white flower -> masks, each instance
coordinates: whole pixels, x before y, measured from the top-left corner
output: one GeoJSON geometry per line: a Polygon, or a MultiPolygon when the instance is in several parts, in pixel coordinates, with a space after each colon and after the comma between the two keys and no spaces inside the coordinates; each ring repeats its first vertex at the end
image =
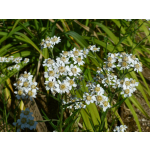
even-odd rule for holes
{"type": "Polygon", "coordinates": [[[89,50],[84,48],[83,52],[82,50],[83,53],[83,57],[86,58],[89,52],[89,50]]]}
{"type": "Polygon", "coordinates": [[[17,99],[25,99],[25,94],[22,88],[20,87],[18,87],[18,91],[14,91],[15,94],[18,94],[16,95],[17,99]]]}
{"type": "Polygon", "coordinates": [[[103,83],[105,87],[106,86],[107,88],[108,85],[112,85],[111,84],[108,78],[104,78],[102,81],[102,85],[103,83]]]}
{"type": "Polygon", "coordinates": [[[73,89],[71,88],[73,87],[77,87],[77,84],[73,81],[76,79],[72,78],[74,79],[70,79],[69,77],[66,77],[66,80],[69,84],[69,90],[73,89]]]}
{"type": "Polygon", "coordinates": [[[117,68],[115,67],[117,66],[110,62],[103,62],[106,63],[106,69],[109,71],[113,71],[113,68],[117,68]]]}
{"type": "Polygon", "coordinates": [[[131,97],[133,92],[133,90],[128,88],[124,88],[122,92],[121,91],[122,96],[124,93],[124,97],[131,97]]]}
{"type": "Polygon", "coordinates": [[[37,82],[31,82],[30,84],[30,88],[33,89],[39,90],[37,89],[40,89],[35,86],[37,86],[37,82]]]}
{"type": "Polygon", "coordinates": [[[10,67],[7,68],[7,70],[12,70],[14,68],[10,66],[10,67]]]}
{"type": "Polygon", "coordinates": [[[70,86],[68,82],[65,81],[65,80],[61,82],[62,81],[58,80],[58,84],[54,85],[56,86],[55,92],[56,91],[61,94],[67,92],[65,93],[69,93],[69,88],[70,90],[69,86],[70,86]]]}
{"type": "Polygon", "coordinates": [[[5,57],[0,57],[0,62],[4,62],[5,61],[5,57]]]}
{"type": "Polygon", "coordinates": [[[25,58],[24,61],[24,63],[28,63],[29,62],[29,58],[25,58]]]}
{"type": "Polygon", "coordinates": [[[20,65],[17,64],[13,66],[13,68],[19,70],[20,69],[20,65]]]}
{"type": "Polygon", "coordinates": [[[103,110],[103,111],[107,111],[105,110],[111,107],[108,101],[108,98],[107,100],[105,99],[106,100],[102,102],[103,110]]]}
{"type": "Polygon", "coordinates": [[[120,127],[118,126],[116,126],[113,131],[116,132],[120,132],[120,127]]]}
{"type": "Polygon", "coordinates": [[[30,72],[28,74],[25,70],[23,75],[21,75],[20,79],[23,81],[27,80],[32,81],[33,74],[32,76],[30,72]]]}
{"type": "Polygon", "coordinates": [[[122,89],[130,88],[131,84],[130,83],[130,79],[126,78],[125,77],[122,87],[124,88],[122,89]]]}
{"type": "Polygon", "coordinates": [[[46,78],[50,78],[48,77],[53,78],[59,78],[59,74],[57,72],[56,68],[53,69],[49,67],[47,70],[47,72],[44,72],[44,77],[46,78]]]}
{"type": "Polygon", "coordinates": [[[74,63],[74,64],[78,64],[79,66],[84,64],[86,62],[83,61],[83,57],[81,56],[82,57],[79,56],[77,57],[73,57],[74,63]]]}
{"type": "Polygon", "coordinates": [[[75,48],[71,51],[70,52],[70,57],[76,57],[84,55],[83,54],[81,51],[76,48],[75,48]]]}
{"type": "Polygon", "coordinates": [[[57,62],[57,63],[61,64],[64,63],[65,64],[69,64],[70,62],[69,63],[69,58],[65,57],[67,56],[61,56],[63,57],[58,57],[56,58],[57,62]]]}
{"type": "Polygon", "coordinates": [[[79,103],[80,107],[81,108],[85,109],[86,107],[86,105],[81,102],[79,103]]]}
{"type": "Polygon", "coordinates": [[[51,38],[51,41],[53,45],[60,43],[61,41],[60,37],[55,36],[51,38]]]}
{"type": "Polygon", "coordinates": [[[108,53],[107,60],[106,58],[107,62],[113,63],[116,62],[116,57],[117,59],[116,55],[117,56],[116,54],[108,53]]]}
{"type": "Polygon", "coordinates": [[[120,132],[124,132],[127,128],[127,126],[125,125],[121,125],[120,128],[120,132]]]}
{"type": "Polygon", "coordinates": [[[40,44],[42,48],[43,47],[45,42],[45,40],[43,38],[40,44]]]}
{"type": "Polygon", "coordinates": [[[80,75],[81,69],[79,68],[75,65],[75,67],[72,63],[70,66],[70,71],[68,72],[69,76],[75,76],[80,75]]]}
{"type": "Polygon", "coordinates": [[[47,59],[46,59],[42,62],[44,63],[43,66],[52,67],[53,64],[54,66],[55,61],[53,59],[49,58],[47,59]]]}
{"type": "Polygon", "coordinates": [[[53,43],[50,41],[46,41],[44,44],[44,48],[48,48],[46,47],[50,48],[53,48],[53,43]]]}
{"type": "Polygon", "coordinates": [[[135,61],[134,64],[134,71],[138,71],[137,72],[139,71],[142,72],[142,63],[140,62],[135,61]]]}
{"type": "Polygon", "coordinates": [[[25,89],[26,94],[27,94],[26,98],[29,98],[32,102],[32,98],[36,98],[36,93],[37,95],[36,89],[26,88],[28,89],[25,89]]]}
{"type": "Polygon", "coordinates": [[[90,47],[90,49],[93,53],[94,52],[100,51],[100,48],[96,48],[96,45],[94,45],[90,47]]]}
{"type": "Polygon", "coordinates": [[[96,102],[95,100],[96,105],[102,105],[102,101],[103,102],[109,98],[101,94],[99,94],[95,96],[96,98],[96,102]]]}
{"type": "Polygon", "coordinates": [[[93,94],[97,93],[99,95],[100,93],[100,95],[103,94],[104,94],[104,90],[101,86],[100,88],[100,84],[95,85],[97,86],[93,85],[92,84],[92,89],[94,93],[93,94]]]}
{"type": "Polygon", "coordinates": [[[66,51],[62,51],[62,53],[60,53],[61,56],[70,57],[70,52],[66,51]]]}
{"type": "Polygon", "coordinates": [[[76,109],[80,109],[81,107],[80,103],[78,102],[77,102],[74,107],[76,109]]]}
{"type": "Polygon", "coordinates": [[[95,100],[96,102],[96,100],[95,96],[88,94],[90,93],[87,93],[83,94],[83,99],[88,106],[90,103],[94,103],[95,100]]]}
{"type": "Polygon", "coordinates": [[[65,64],[63,63],[61,64],[56,64],[57,68],[57,72],[61,75],[65,75],[66,76],[68,71],[70,70],[69,66],[65,66],[65,64]]]}
{"type": "Polygon", "coordinates": [[[56,79],[55,78],[51,78],[49,77],[48,81],[45,81],[46,86],[46,90],[51,90],[51,92],[54,92],[56,84],[56,79]]]}
{"type": "Polygon", "coordinates": [[[22,59],[21,57],[18,57],[14,59],[15,64],[16,63],[20,63],[22,59]]]}

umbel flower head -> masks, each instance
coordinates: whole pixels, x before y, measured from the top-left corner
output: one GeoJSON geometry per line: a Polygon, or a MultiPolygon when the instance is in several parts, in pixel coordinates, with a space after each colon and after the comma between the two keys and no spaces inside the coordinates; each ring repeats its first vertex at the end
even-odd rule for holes
{"type": "Polygon", "coordinates": [[[25,108],[27,109],[21,111],[20,117],[21,118],[16,121],[18,122],[14,122],[13,125],[17,127],[17,132],[21,131],[21,128],[23,131],[26,127],[27,128],[31,130],[36,129],[37,122],[35,120],[34,122],[34,117],[31,115],[34,113],[30,112],[29,108],[25,108]]]}
{"type": "Polygon", "coordinates": [[[26,72],[26,71],[23,72],[25,73],[21,75],[18,80],[17,83],[14,84],[14,86],[16,86],[17,91],[13,92],[16,94],[17,99],[21,99],[25,100],[26,99],[30,99],[32,102],[32,98],[36,98],[36,96],[38,88],[35,86],[37,86],[37,82],[32,82],[32,79],[33,75],[30,75],[32,74],[26,72]]]}

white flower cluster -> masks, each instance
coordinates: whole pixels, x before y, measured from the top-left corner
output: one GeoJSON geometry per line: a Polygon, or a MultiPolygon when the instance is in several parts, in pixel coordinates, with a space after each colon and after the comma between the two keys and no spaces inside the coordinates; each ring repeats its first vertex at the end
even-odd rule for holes
{"type": "Polygon", "coordinates": [[[102,84],[107,87],[109,86],[115,89],[118,88],[122,89],[121,90],[121,94],[125,96],[123,97],[131,97],[133,92],[137,91],[136,90],[136,85],[137,87],[139,83],[135,80],[132,78],[128,79],[130,78],[125,78],[121,80],[122,79],[117,79],[117,76],[112,73],[111,74],[107,74],[107,77],[103,79],[102,80],[102,84]]]}
{"type": "Polygon", "coordinates": [[[117,53],[111,54],[113,53],[108,53],[108,57],[107,57],[105,62],[103,62],[107,65],[104,65],[104,69],[110,71],[114,71],[113,69],[117,67],[119,67],[120,70],[123,70],[133,68],[135,72],[136,70],[138,73],[138,71],[142,72],[142,64],[136,56],[132,54],[127,54],[124,52],[121,53],[117,53]]]}
{"type": "Polygon", "coordinates": [[[46,86],[46,90],[51,90],[52,93],[59,93],[61,94],[66,92],[69,93],[73,86],[75,88],[77,85],[75,81],[75,79],[79,77],[80,76],[82,71],[81,70],[79,67],[85,63],[84,60],[89,50],[87,49],[83,50],[79,50],[76,48],[75,48],[71,51],[62,51],[62,53],[60,53],[60,57],[58,57],[57,56],[56,61],[52,59],[49,58],[44,60],[43,65],[48,67],[47,72],[44,72],[44,77],[49,79],[47,80],[49,81],[45,81],[46,86]]]}
{"type": "Polygon", "coordinates": [[[88,84],[86,86],[88,87],[88,91],[90,92],[85,92],[83,95],[83,99],[88,106],[90,103],[94,103],[94,101],[96,105],[98,105],[103,108],[103,111],[106,111],[106,109],[111,107],[109,103],[108,97],[104,95],[105,93],[104,89],[99,85],[101,84],[96,84],[96,82],[88,82],[88,84]]]}
{"type": "Polygon", "coordinates": [[[35,86],[37,86],[37,82],[32,82],[32,79],[33,75],[30,75],[32,74],[26,72],[25,70],[24,73],[24,74],[20,76],[17,82],[16,84],[15,82],[14,86],[16,86],[16,88],[18,91],[13,92],[18,95],[16,95],[17,99],[21,99],[25,100],[23,99],[27,99],[29,98],[32,102],[32,98],[36,98],[36,96],[38,88],[35,86]]]}
{"type": "MultiPolygon", "coordinates": [[[[48,68],[46,72],[44,72],[44,77],[48,79],[47,80],[46,82],[45,80],[46,90],[51,90],[54,96],[57,93],[63,94],[64,92],[69,93],[69,91],[73,88],[77,88],[77,84],[76,81],[79,77],[81,75],[82,71],[80,68],[85,62],[84,63],[84,58],[86,58],[90,50],[94,52],[99,51],[100,48],[96,48],[96,47],[94,44],[93,46],[89,46],[88,49],[80,50],[76,48],[74,48],[70,51],[62,51],[62,53],[60,53],[60,57],[57,57],[56,60],[49,58],[44,60],[43,65],[43,66],[47,66],[48,68]]],[[[70,101],[68,102],[63,101],[64,104],[72,104],[66,108],[68,108],[72,109],[73,107],[76,109],[82,108],[86,108],[86,104],[85,106],[83,99],[81,102],[79,98],[70,98],[70,101]]]]}
{"type": "Polygon", "coordinates": [[[45,48],[53,48],[56,43],[57,45],[60,41],[61,43],[61,41],[60,37],[54,36],[55,37],[50,37],[52,38],[48,37],[44,40],[44,38],[40,44],[42,49],[45,48]]]}
{"type": "MultiPolygon", "coordinates": [[[[19,57],[14,58],[14,56],[9,56],[11,57],[0,57],[0,62],[3,63],[15,63],[15,65],[14,66],[10,66],[6,69],[8,70],[12,70],[15,69],[19,70],[20,67],[19,62],[20,64],[22,59],[23,58],[19,57]]],[[[23,62],[24,64],[25,62],[25,64],[29,62],[29,58],[25,58],[23,62]]]]}
{"type": "Polygon", "coordinates": [[[84,110],[86,108],[86,104],[85,106],[83,99],[82,101],[81,98],[74,97],[70,97],[70,101],[68,102],[67,102],[63,100],[63,105],[68,105],[68,104],[70,105],[66,107],[69,109],[73,109],[71,108],[79,109],[83,108],[84,110]]]}
{"type": "Polygon", "coordinates": [[[21,118],[16,121],[18,122],[14,122],[13,125],[17,127],[17,132],[20,132],[21,129],[25,130],[23,129],[27,128],[31,130],[36,129],[37,122],[35,120],[34,122],[34,117],[31,115],[34,113],[30,112],[29,108],[25,108],[27,109],[21,111],[20,117],[21,118]]]}
{"type": "Polygon", "coordinates": [[[131,54],[130,55],[125,53],[126,52],[121,52],[123,53],[119,53],[111,54],[113,53],[108,53],[108,56],[105,62],[104,61],[105,65],[103,66],[103,70],[102,68],[98,68],[97,73],[98,77],[99,75],[99,80],[101,77],[102,81],[102,84],[107,87],[110,87],[115,89],[120,88],[121,90],[121,94],[125,96],[123,97],[128,97],[132,96],[132,93],[135,92],[136,88],[134,87],[138,86],[138,82],[131,78],[130,79],[128,78],[118,79],[118,77],[112,72],[114,72],[114,68],[118,67],[121,70],[127,70],[131,68],[133,68],[133,70],[139,72],[137,71],[142,71],[142,65],[138,58],[131,54]]]}
{"type": "Polygon", "coordinates": [[[120,127],[118,126],[115,127],[113,131],[116,132],[125,132],[127,128],[127,126],[125,125],[121,125],[120,127]]]}

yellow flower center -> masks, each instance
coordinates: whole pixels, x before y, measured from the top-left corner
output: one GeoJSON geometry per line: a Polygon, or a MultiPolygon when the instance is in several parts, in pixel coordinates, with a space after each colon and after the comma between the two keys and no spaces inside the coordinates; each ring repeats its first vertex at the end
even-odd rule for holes
{"type": "Polygon", "coordinates": [[[125,62],[129,60],[128,57],[124,56],[126,57],[123,57],[123,61],[125,61],[125,62]]]}
{"type": "Polygon", "coordinates": [[[90,101],[92,97],[91,96],[87,96],[86,98],[89,102],[90,101]]]}
{"type": "Polygon", "coordinates": [[[108,63],[108,65],[107,63],[108,67],[112,67],[112,63],[108,63]]]}
{"type": "Polygon", "coordinates": [[[112,61],[112,57],[108,57],[107,61],[108,59],[108,62],[110,62],[112,61]]]}
{"type": "Polygon", "coordinates": [[[83,60],[79,57],[75,60],[77,60],[77,62],[81,62],[83,60]]]}
{"type": "Polygon", "coordinates": [[[37,87],[35,85],[31,85],[31,88],[34,89],[37,87]]]}
{"type": "Polygon", "coordinates": [[[61,84],[60,87],[61,91],[62,90],[66,89],[66,85],[65,84],[61,84]]]}
{"type": "Polygon", "coordinates": [[[77,69],[75,68],[71,68],[71,70],[75,75],[77,73],[77,69]]]}
{"type": "Polygon", "coordinates": [[[24,87],[28,87],[29,83],[28,82],[24,82],[23,86],[24,84],[24,87]]]}
{"type": "Polygon", "coordinates": [[[63,71],[64,73],[66,69],[64,68],[66,67],[61,66],[58,68],[59,72],[63,73],[63,71]]]}
{"type": "Polygon", "coordinates": [[[83,51],[83,54],[86,55],[86,51],[83,51]]]}
{"type": "Polygon", "coordinates": [[[96,97],[97,101],[101,102],[103,100],[102,96],[99,95],[96,97]]]}
{"type": "Polygon", "coordinates": [[[96,48],[95,46],[93,49],[94,51],[98,49],[96,48]]]}
{"type": "Polygon", "coordinates": [[[108,101],[104,101],[103,104],[105,107],[108,106],[108,101]]]}
{"type": "Polygon", "coordinates": [[[18,95],[22,95],[23,93],[22,89],[21,91],[20,89],[18,92],[18,95]]]}
{"type": "Polygon", "coordinates": [[[50,71],[48,72],[50,76],[54,76],[55,74],[55,72],[54,71],[50,71]]]}
{"type": "Polygon", "coordinates": [[[50,43],[46,43],[47,47],[49,47],[53,44],[50,43]]]}
{"type": "Polygon", "coordinates": [[[67,53],[69,52],[65,51],[64,50],[63,55],[67,56],[69,54],[67,53]]]}
{"type": "Polygon", "coordinates": [[[95,87],[95,91],[98,92],[100,91],[100,87],[95,87]]]}
{"type": "Polygon", "coordinates": [[[28,95],[31,96],[33,95],[33,92],[32,91],[28,91],[28,95]]]}
{"type": "Polygon", "coordinates": [[[79,108],[79,105],[76,105],[77,108],[79,108]]]}
{"type": "Polygon", "coordinates": [[[53,64],[53,60],[52,59],[48,59],[47,62],[47,64],[53,64]]]}
{"type": "Polygon", "coordinates": [[[130,84],[130,81],[126,81],[125,84],[127,86],[131,85],[130,84]]]}
{"type": "Polygon", "coordinates": [[[130,90],[128,89],[126,89],[125,92],[125,94],[129,94],[130,90]]]}
{"type": "Polygon", "coordinates": [[[24,78],[28,78],[29,76],[29,74],[24,74],[23,76],[24,78]]]}
{"type": "Polygon", "coordinates": [[[136,69],[139,69],[140,67],[139,63],[138,65],[137,63],[135,66],[136,69]]]}
{"type": "Polygon", "coordinates": [[[123,52],[120,54],[125,55],[126,55],[126,52],[123,52]]]}
{"type": "Polygon", "coordinates": [[[123,84],[124,81],[122,80],[121,79],[120,84],[123,84]]]}
{"type": "Polygon", "coordinates": [[[49,87],[52,88],[54,87],[54,82],[50,81],[48,84],[49,87]]]}
{"type": "Polygon", "coordinates": [[[137,82],[135,80],[131,80],[131,83],[134,84],[137,82]]]}
{"type": "Polygon", "coordinates": [[[73,52],[74,56],[79,56],[79,52],[77,51],[75,51],[73,52]]]}
{"type": "Polygon", "coordinates": [[[73,85],[74,83],[75,82],[71,79],[72,80],[69,80],[70,85],[73,85]]]}
{"type": "Polygon", "coordinates": [[[65,62],[66,61],[66,57],[61,57],[61,61],[65,62]]]}
{"type": "Polygon", "coordinates": [[[17,83],[18,85],[23,82],[20,80],[18,80],[17,83]]]}
{"type": "Polygon", "coordinates": [[[133,55],[130,57],[134,60],[136,58],[135,55],[133,55]]]}
{"type": "Polygon", "coordinates": [[[127,65],[127,64],[124,60],[122,63],[122,67],[126,67],[127,65]]]}
{"type": "Polygon", "coordinates": [[[25,58],[24,62],[26,62],[30,59],[27,58],[25,58]]]}

